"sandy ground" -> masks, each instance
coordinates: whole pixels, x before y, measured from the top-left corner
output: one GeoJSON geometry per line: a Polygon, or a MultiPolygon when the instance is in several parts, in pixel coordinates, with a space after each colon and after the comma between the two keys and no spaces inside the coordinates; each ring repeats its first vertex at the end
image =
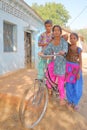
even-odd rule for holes
{"type": "Polygon", "coordinates": [[[87,53],[83,53],[83,76],[84,82],[83,91],[83,95],[80,102],[79,106],[80,108],[79,112],[85,117],[86,117],[87,120],[87,53]]]}
{"type": "MultiPolygon", "coordinates": [[[[33,79],[35,78],[37,73],[33,70],[20,70],[15,73],[9,74],[3,75],[5,76],[0,76],[0,130],[28,130],[24,128],[23,127],[19,118],[19,107],[21,99],[26,88],[30,87],[33,83],[33,79]]],[[[33,130],[49,130],[47,129],[54,130],[87,130],[87,86],[86,88],[87,84],[87,54],[83,54],[83,72],[84,82],[83,95],[80,102],[79,107],[80,108],[78,112],[68,110],[66,106],[63,107],[59,106],[59,102],[55,100],[52,98],[49,99],[47,110],[44,117],[41,121],[33,130]]]]}

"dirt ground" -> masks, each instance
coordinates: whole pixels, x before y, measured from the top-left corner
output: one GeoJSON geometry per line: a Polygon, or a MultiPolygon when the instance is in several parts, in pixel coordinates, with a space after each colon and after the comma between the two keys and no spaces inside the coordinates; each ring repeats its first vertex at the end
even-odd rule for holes
{"type": "Polygon", "coordinates": [[[83,95],[81,99],[79,107],[80,107],[79,112],[85,117],[86,117],[87,120],[87,53],[84,53],[83,56],[83,78],[84,82],[83,91],[83,95]]]}
{"type": "MultiPolygon", "coordinates": [[[[26,88],[30,87],[33,83],[33,78],[34,80],[37,74],[35,70],[30,70],[22,69],[24,70],[20,70],[15,73],[9,74],[3,75],[5,76],[0,76],[0,130],[27,130],[27,129],[23,127],[20,121],[19,116],[19,107],[21,99],[26,88]]],[[[80,102],[79,107],[80,108],[78,112],[68,110],[66,106],[63,107],[59,106],[59,102],[50,97],[48,105],[45,115],[41,121],[33,130],[49,130],[47,129],[54,130],[87,130],[87,86],[86,88],[87,84],[87,54],[83,54],[83,72],[84,82],[83,95],[80,102]]]]}

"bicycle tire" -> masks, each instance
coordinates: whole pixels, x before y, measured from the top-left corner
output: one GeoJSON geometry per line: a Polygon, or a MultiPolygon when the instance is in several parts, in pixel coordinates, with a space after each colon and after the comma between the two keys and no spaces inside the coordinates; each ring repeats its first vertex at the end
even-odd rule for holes
{"type": "Polygon", "coordinates": [[[20,103],[19,111],[19,115],[21,123],[22,123],[25,128],[32,128],[34,127],[40,122],[44,115],[47,107],[48,101],[48,92],[46,86],[42,86],[44,85],[43,82],[42,82],[38,80],[37,79],[37,84],[35,81],[34,87],[30,87],[32,88],[26,90],[20,103]],[[29,117],[26,117],[27,116],[29,117]],[[25,119],[26,118],[28,119],[25,119]]]}

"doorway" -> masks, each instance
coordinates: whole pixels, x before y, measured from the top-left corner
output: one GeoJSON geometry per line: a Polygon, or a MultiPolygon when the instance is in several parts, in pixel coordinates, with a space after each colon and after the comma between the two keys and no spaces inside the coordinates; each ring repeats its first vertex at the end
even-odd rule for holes
{"type": "Polygon", "coordinates": [[[31,33],[27,32],[24,32],[24,36],[25,50],[25,65],[27,68],[31,68],[32,66],[32,52],[31,39],[31,33]]]}

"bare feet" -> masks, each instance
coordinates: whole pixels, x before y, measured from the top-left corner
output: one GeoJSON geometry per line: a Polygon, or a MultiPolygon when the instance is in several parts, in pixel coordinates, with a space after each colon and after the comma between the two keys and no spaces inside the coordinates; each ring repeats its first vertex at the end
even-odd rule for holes
{"type": "Polygon", "coordinates": [[[72,104],[68,102],[66,105],[67,107],[70,111],[73,111],[73,105],[72,104]]]}
{"type": "Polygon", "coordinates": [[[66,101],[64,99],[60,99],[60,104],[61,106],[66,104],[66,101]]]}
{"type": "Polygon", "coordinates": [[[48,93],[50,96],[54,94],[53,93],[52,89],[48,89],[48,93]]]}

